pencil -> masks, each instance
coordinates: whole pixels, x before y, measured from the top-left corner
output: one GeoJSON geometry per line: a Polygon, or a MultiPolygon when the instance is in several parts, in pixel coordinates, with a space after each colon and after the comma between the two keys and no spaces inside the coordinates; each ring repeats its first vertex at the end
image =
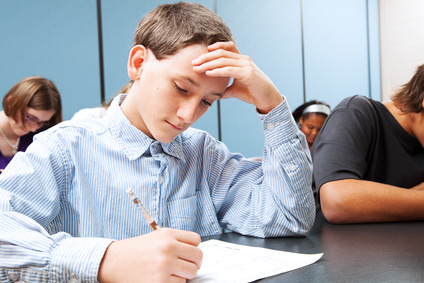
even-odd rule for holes
{"type": "Polygon", "coordinates": [[[140,211],[149,224],[153,229],[154,230],[161,228],[161,226],[157,224],[155,220],[152,217],[141,203],[141,202],[134,192],[131,188],[128,188],[126,192],[134,203],[135,204],[137,205],[140,211]]]}

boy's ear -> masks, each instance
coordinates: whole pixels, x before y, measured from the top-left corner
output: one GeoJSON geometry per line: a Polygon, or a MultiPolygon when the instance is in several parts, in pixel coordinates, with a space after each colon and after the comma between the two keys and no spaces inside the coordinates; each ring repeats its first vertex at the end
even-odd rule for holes
{"type": "Polygon", "coordinates": [[[146,48],[142,45],[135,45],[131,50],[129,56],[127,68],[128,70],[128,75],[130,79],[134,81],[139,79],[141,74],[142,66],[144,62],[147,52],[146,48]]]}

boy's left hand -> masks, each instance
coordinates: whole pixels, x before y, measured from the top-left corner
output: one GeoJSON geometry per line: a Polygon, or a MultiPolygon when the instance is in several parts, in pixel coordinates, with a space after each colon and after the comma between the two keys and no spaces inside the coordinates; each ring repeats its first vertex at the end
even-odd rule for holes
{"type": "Polygon", "coordinates": [[[254,63],[250,57],[241,54],[233,42],[218,42],[208,46],[209,52],[201,55],[192,62],[193,66],[193,70],[199,73],[204,73],[208,76],[213,77],[231,77],[235,80],[225,91],[223,98],[227,98],[234,97],[251,104],[255,105],[260,113],[266,114],[281,103],[283,99],[280,93],[273,83],[254,63]]]}

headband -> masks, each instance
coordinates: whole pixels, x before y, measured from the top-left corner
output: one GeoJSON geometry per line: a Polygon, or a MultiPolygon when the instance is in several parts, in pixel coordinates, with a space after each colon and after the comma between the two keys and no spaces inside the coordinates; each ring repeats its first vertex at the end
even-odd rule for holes
{"type": "Polygon", "coordinates": [[[321,104],[313,104],[304,109],[303,113],[302,111],[302,116],[309,113],[320,113],[324,114],[328,116],[329,115],[331,111],[329,107],[327,105],[321,104]]]}

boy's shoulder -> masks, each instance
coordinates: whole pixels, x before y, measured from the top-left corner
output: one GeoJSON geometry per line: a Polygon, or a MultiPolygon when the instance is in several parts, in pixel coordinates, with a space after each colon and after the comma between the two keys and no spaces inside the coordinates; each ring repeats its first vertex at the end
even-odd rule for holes
{"type": "Polygon", "coordinates": [[[347,97],[342,100],[336,107],[335,109],[346,108],[361,108],[366,107],[364,108],[371,106],[373,102],[370,98],[360,95],[355,95],[353,96],[347,97]]]}
{"type": "Polygon", "coordinates": [[[75,120],[67,120],[60,123],[40,133],[40,134],[52,137],[57,135],[60,136],[76,136],[80,135],[85,136],[92,134],[97,135],[103,133],[108,130],[106,118],[85,118],[87,119],[75,120]]]}
{"type": "Polygon", "coordinates": [[[351,96],[344,99],[334,108],[334,112],[337,112],[337,110],[344,110],[352,112],[352,113],[359,112],[366,116],[373,115],[377,112],[382,112],[381,108],[384,107],[382,103],[378,101],[371,99],[371,98],[360,95],[354,95],[356,96],[351,96]]]}

